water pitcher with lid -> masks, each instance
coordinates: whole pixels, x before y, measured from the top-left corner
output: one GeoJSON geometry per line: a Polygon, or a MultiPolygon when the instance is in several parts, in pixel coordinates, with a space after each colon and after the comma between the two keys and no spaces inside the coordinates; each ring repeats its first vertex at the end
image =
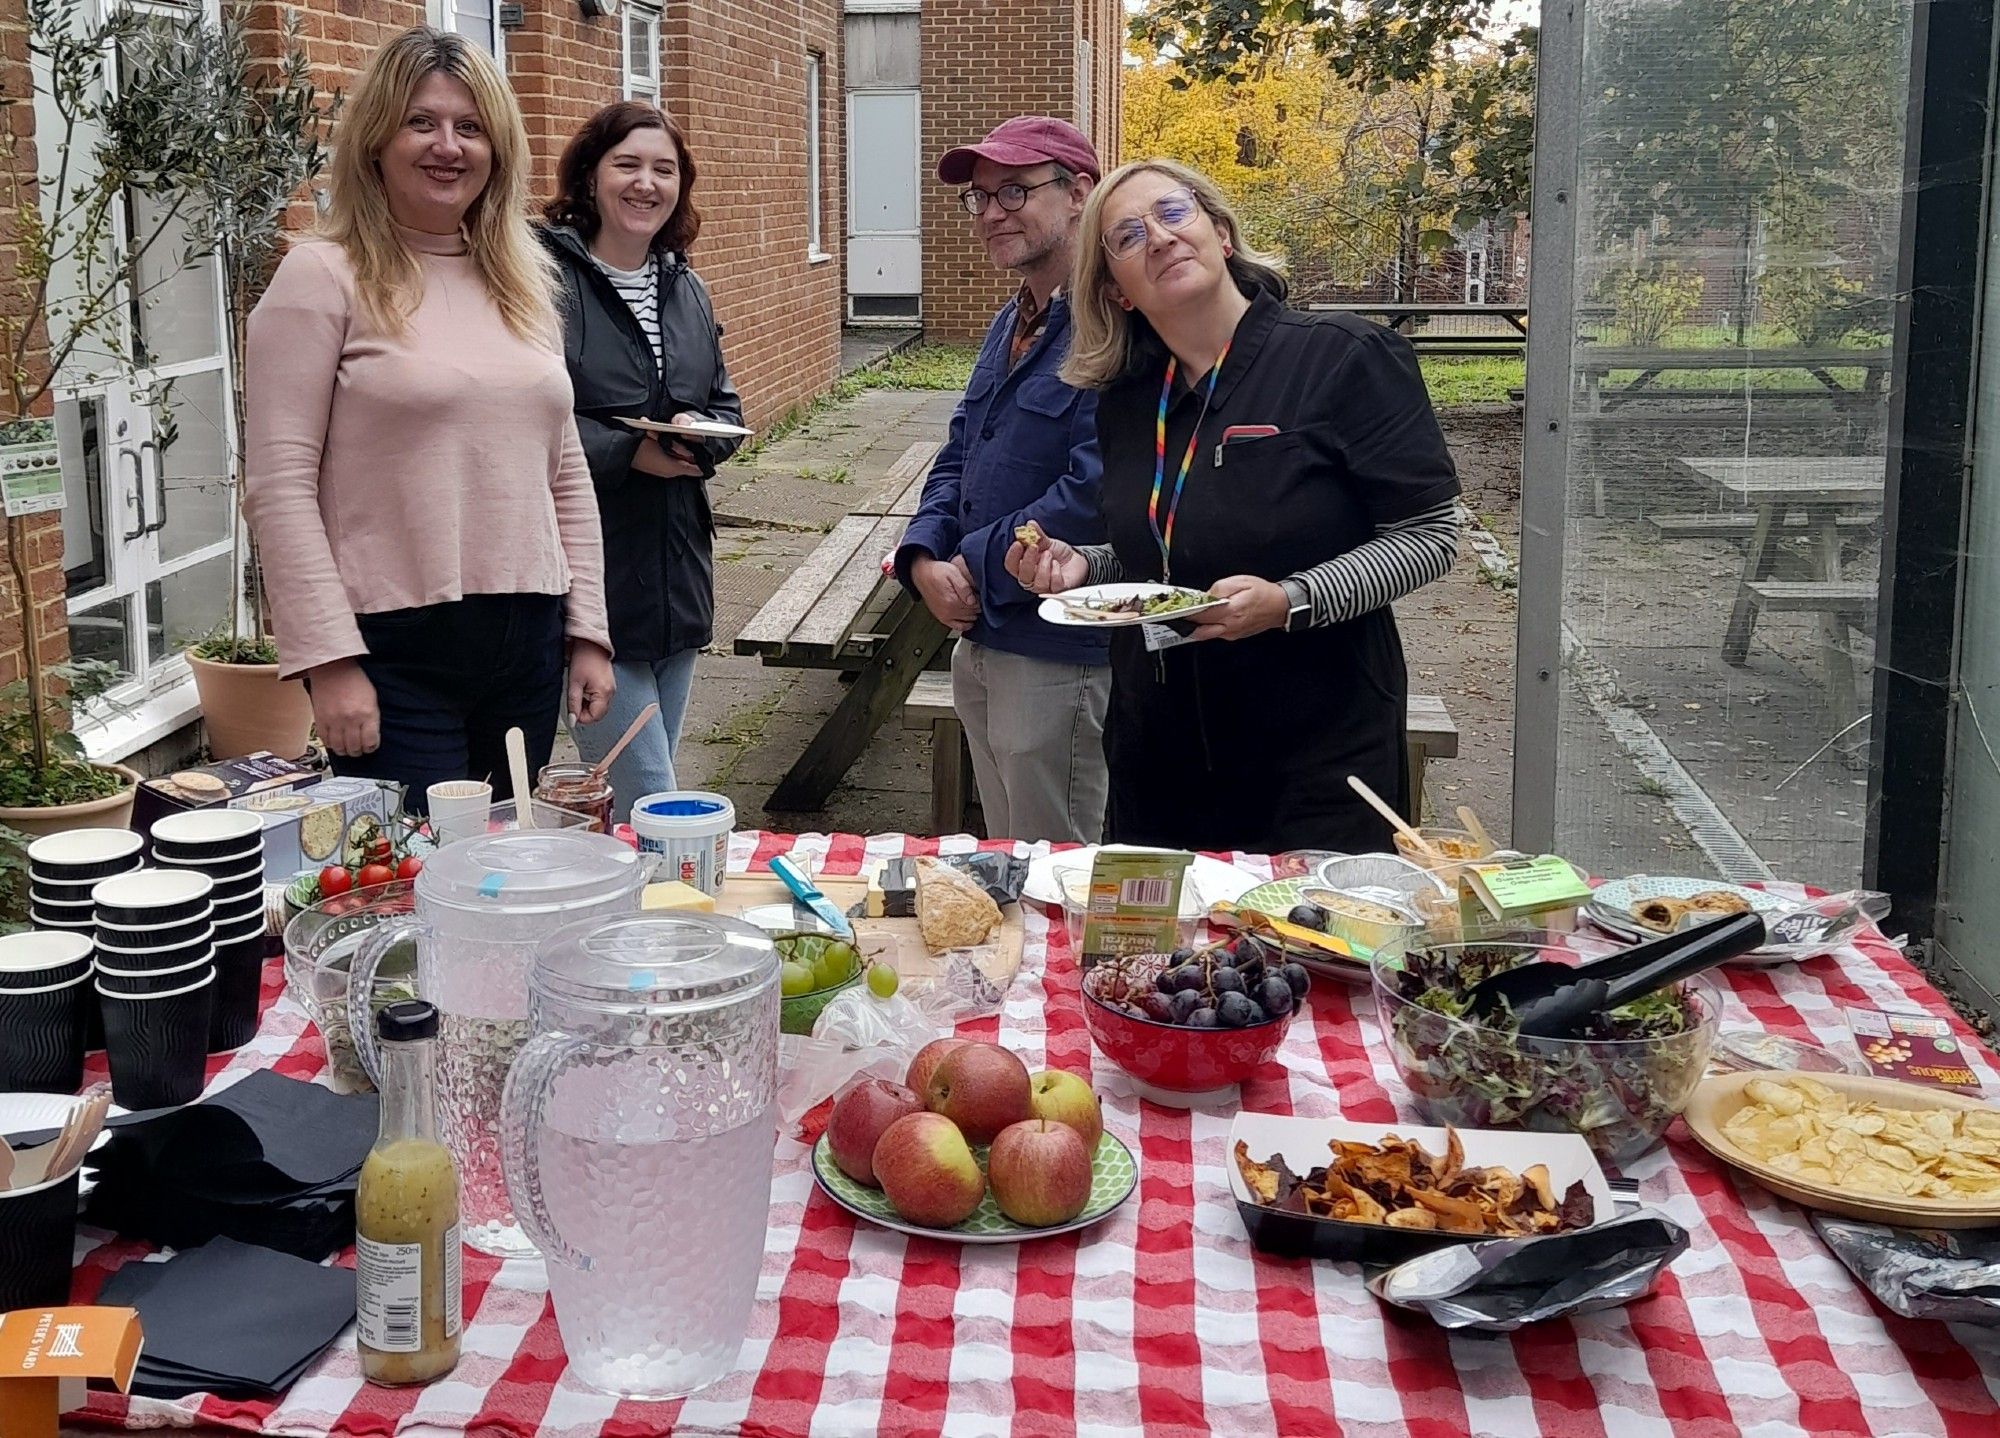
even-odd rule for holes
{"type": "Polygon", "coordinates": [[[415,881],[413,918],[383,922],[370,933],[352,962],[347,997],[350,1030],[367,1074],[379,1083],[380,1065],[371,1010],[377,970],[394,944],[416,939],[416,995],[439,1009],[436,1086],[440,1135],[459,1166],[464,1242],[481,1251],[505,1257],[533,1254],[509,1207],[499,1154],[499,1106],[509,1068],[529,1036],[527,974],[536,946],[551,933],[577,921],[637,912],[647,872],[643,859],[629,846],[608,836],[579,831],[516,830],[482,835],[446,845],[429,859],[415,881]]]}
{"type": "Polygon", "coordinates": [[[780,996],[779,961],[770,936],[739,920],[660,912],[573,926],[548,939],[529,978],[532,1037],[517,1060],[507,1086],[503,1115],[505,1171],[515,1213],[545,1257],[555,1313],[572,1374],[594,1387],[632,1397],[681,1397],[728,1373],[747,1331],[763,1256],[774,1157],[780,996]]]}

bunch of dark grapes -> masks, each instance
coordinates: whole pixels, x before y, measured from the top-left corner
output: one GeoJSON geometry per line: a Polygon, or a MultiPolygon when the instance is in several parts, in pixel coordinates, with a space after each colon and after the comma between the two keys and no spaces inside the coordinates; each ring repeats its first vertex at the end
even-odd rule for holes
{"type": "Polygon", "coordinates": [[[1174,951],[1164,967],[1115,965],[1093,977],[1093,993],[1114,1009],[1162,1023],[1198,1028],[1244,1028],[1288,1015],[1301,1003],[1311,984],[1307,971],[1297,962],[1286,962],[1280,950],[1254,936],[1246,935],[1231,942],[1174,951]]]}

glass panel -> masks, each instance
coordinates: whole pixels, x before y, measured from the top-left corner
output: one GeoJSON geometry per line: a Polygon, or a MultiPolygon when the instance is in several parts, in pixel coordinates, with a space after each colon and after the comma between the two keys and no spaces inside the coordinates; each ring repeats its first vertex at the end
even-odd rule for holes
{"type": "Polygon", "coordinates": [[[123,596],[73,614],[69,618],[69,641],[72,660],[102,660],[110,663],[126,674],[134,673],[135,667],[131,628],[132,596],[123,596]]]}
{"type": "Polygon", "coordinates": [[[225,409],[228,400],[221,370],[182,375],[171,382],[167,407],[173,431],[159,453],[160,497],[164,512],[150,515],[154,523],[164,523],[158,534],[159,559],[167,564],[229,537],[232,508],[225,409]]]}
{"type": "Polygon", "coordinates": [[[224,553],[178,571],[146,586],[148,654],[155,665],[227,622],[232,595],[230,554],[224,553]]]}
{"type": "MultiPolygon", "coordinates": [[[[114,273],[108,224],[104,244],[95,256],[86,255],[69,245],[56,257],[49,278],[47,309],[50,331],[60,347],[77,328],[76,321],[101,296],[114,273]]],[[[102,141],[102,129],[90,121],[63,115],[52,98],[46,59],[38,54],[33,57],[35,133],[44,173],[54,172],[48,158],[66,153],[76,167],[88,166],[102,141]]],[[[60,378],[65,385],[80,385],[117,367],[111,347],[98,329],[81,337],[65,357],[60,378]]],[[[45,223],[51,220],[59,203],[66,212],[73,209],[78,186],[87,182],[81,172],[63,195],[56,184],[43,184],[39,193],[45,223]]]]}
{"type": "Polygon", "coordinates": [[[1951,776],[1949,829],[1938,941],[1989,990],[2000,989],[2000,956],[1992,937],[2000,928],[2000,620],[2000,267],[2000,217],[1989,207],[1985,290],[1980,331],[1971,485],[1969,490],[1961,610],[1960,652],[1951,776]]]}
{"type": "MultiPolygon", "coordinates": [[[[136,367],[173,364],[214,356],[220,352],[218,273],[213,257],[189,254],[185,210],[190,201],[181,196],[126,190],[127,248],[131,252],[136,286],[132,297],[136,367]]],[[[188,23],[180,19],[149,15],[146,23],[158,33],[186,30],[188,23]]]]}
{"type": "Polygon", "coordinates": [[[106,534],[106,514],[119,512],[118,506],[109,502],[106,485],[113,482],[105,432],[105,403],[100,395],[59,402],[55,415],[65,494],[62,522],[66,592],[71,598],[100,587],[110,581],[109,544],[106,534]]]}
{"type": "Polygon", "coordinates": [[[1537,317],[1570,333],[1555,847],[1601,869],[1754,878],[1771,874],[1846,890],[1861,873],[1872,647],[1886,456],[1891,325],[1912,0],[1595,0],[1580,9],[1582,36],[1573,316],[1537,317]]]}
{"type": "Polygon", "coordinates": [[[495,11],[493,0],[455,0],[453,29],[459,34],[474,41],[491,52],[496,51],[496,37],[494,21],[495,11]]]}

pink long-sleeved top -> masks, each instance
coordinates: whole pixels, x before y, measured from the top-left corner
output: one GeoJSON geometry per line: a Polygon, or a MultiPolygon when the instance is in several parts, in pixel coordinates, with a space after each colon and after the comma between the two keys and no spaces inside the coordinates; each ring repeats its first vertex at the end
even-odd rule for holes
{"type": "Polygon", "coordinates": [[[534,593],[566,595],[566,633],[610,649],[598,509],[574,423],[572,390],[561,354],[523,341],[509,331],[461,239],[398,228],[423,267],[424,297],[400,335],[385,335],[363,318],[346,253],[334,243],[308,241],[291,248],[249,320],[246,353],[248,515],[259,544],[282,674],[289,677],[326,662],[367,653],[354,616],[440,603],[473,594],[534,593]]]}

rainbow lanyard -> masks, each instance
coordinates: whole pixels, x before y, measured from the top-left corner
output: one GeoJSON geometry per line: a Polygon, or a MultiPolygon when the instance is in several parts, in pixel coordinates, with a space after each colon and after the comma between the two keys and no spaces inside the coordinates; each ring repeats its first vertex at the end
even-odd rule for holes
{"type": "Polygon", "coordinates": [[[1204,420],[1230,347],[1226,343],[1209,373],[1205,395],[1180,466],[1168,506],[1164,529],[1159,518],[1159,507],[1164,484],[1168,411],[1178,364],[1178,357],[1169,357],[1157,410],[1155,471],[1147,510],[1149,523],[1161,553],[1163,579],[1171,582],[1170,557],[1176,517],[1183,490],[1197,447],[1200,425],[1204,420]]]}

